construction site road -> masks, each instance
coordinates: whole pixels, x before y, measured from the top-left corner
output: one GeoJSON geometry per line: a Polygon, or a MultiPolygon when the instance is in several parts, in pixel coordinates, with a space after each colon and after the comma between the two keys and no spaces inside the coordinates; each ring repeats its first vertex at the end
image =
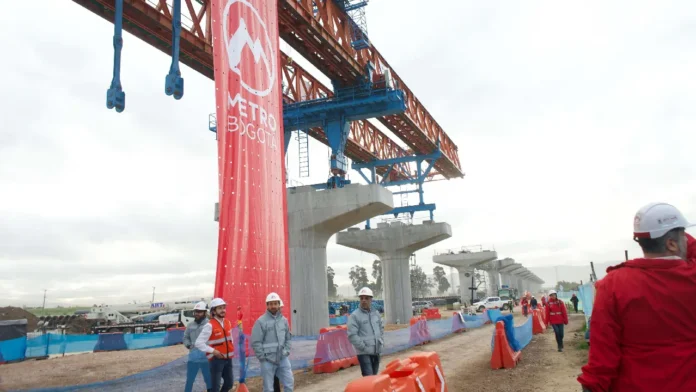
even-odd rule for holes
{"type": "MultiPolygon", "coordinates": [[[[579,346],[584,340],[583,333],[577,332],[584,326],[584,315],[570,315],[570,322],[566,329],[565,352],[561,353],[557,352],[554,334],[550,328],[543,334],[535,335],[530,343],[522,352],[522,358],[516,368],[507,370],[494,370],[490,369],[492,324],[445,338],[429,344],[412,348],[406,351],[382,357],[380,368],[395,359],[403,359],[416,352],[434,351],[439,354],[449,390],[465,390],[464,386],[476,386],[472,390],[479,392],[500,392],[513,390],[517,392],[552,392],[578,390],[581,386],[577,383],[576,378],[587,359],[588,351],[579,346]]],[[[331,374],[314,375],[309,373],[296,375],[296,390],[309,392],[344,391],[345,385],[361,376],[359,366],[331,374]]],[[[516,324],[523,322],[524,317],[518,313],[514,315],[516,324]]]]}

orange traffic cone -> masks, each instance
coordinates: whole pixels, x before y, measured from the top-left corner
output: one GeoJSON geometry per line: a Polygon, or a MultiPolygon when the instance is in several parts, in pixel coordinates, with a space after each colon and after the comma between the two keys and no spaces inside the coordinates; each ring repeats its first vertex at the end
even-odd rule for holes
{"type": "Polygon", "coordinates": [[[249,392],[249,391],[245,383],[240,383],[236,391],[239,392],[249,392]]]}

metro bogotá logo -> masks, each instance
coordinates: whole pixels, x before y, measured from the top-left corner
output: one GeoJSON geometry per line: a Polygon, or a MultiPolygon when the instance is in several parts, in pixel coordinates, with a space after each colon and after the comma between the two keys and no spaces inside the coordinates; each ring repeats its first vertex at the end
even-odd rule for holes
{"type": "Polygon", "coordinates": [[[273,46],[273,42],[269,34],[266,21],[262,17],[258,10],[247,0],[228,0],[223,12],[223,34],[229,69],[239,76],[240,85],[250,93],[259,97],[267,96],[272,92],[276,77],[276,52],[273,46]]]}

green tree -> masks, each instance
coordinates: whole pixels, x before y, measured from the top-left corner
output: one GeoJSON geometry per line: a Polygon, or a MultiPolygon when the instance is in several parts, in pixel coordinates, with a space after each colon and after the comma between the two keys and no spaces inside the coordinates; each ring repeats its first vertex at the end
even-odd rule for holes
{"type": "Polygon", "coordinates": [[[365,268],[356,265],[350,269],[349,277],[356,293],[358,293],[362,287],[368,287],[369,283],[368,276],[365,268]]]}
{"type": "Polygon", "coordinates": [[[370,283],[368,287],[372,289],[375,297],[381,297],[383,291],[382,276],[382,271],[381,260],[374,260],[372,267],[372,276],[375,282],[370,283]]]}
{"type": "Polygon", "coordinates": [[[580,285],[579,283],[574,282],[562,281],[558,281],[555,287],[556,291],[560,291],[560,286],[563,286],[563,291],[577,291],[580,285]]]}
{"type": "Polygon", "coordinates": [[[328,291],[328,295],[330,299],[335,299],[337,296],[337,287],[339,286],[334,283],[335,273],[333,269],[329,266],[327,269],[328,291]]]}
{"type": "Polygon", "coordinates": [[[434,281],[437,285],[438,289],[437,288],[438,294],[442,294],[447,292],[447,291],[451,286],[449,282],[446,277],[446,273],[443,267],[437,266],[433,269],[434,281]]]}
{"type": "Polygon", "coordinates": [[[412,296],[415,298],[420,298],[427,297],[429,292],[431,288],[435,286],[435,284],[430,278],[429,280],[427,276],[420,266],[416,266],[410,270],[410,275],[412,296]]]}

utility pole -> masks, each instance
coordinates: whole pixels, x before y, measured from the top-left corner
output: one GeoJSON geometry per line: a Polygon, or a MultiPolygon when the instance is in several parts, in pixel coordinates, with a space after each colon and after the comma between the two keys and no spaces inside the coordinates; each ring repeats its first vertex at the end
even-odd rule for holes
{"type": "Polygon", "coordinates": [[[45,288],[44,291],[43,301],[42,310],[42,315],[45,315],[45,311],[46,295],[47,291],[45,288]]]}
{"type": "Polygon", "coordinates": [[[155,288],[153,285],[152,289],[153,287],[152,299],[151,303],[154,303],[155,295],[155,288]]]}

